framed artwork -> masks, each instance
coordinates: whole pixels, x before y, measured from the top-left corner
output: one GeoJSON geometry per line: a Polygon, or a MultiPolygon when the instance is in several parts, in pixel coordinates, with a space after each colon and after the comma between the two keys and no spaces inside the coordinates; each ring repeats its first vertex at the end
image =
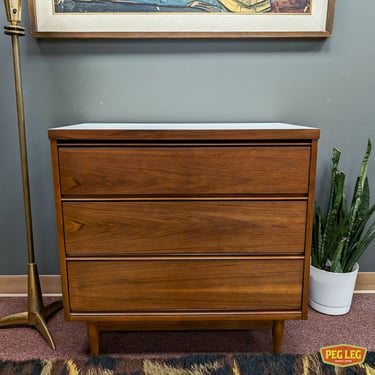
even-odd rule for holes
{"type": "Polygon", "coordinates": [[[239,38],[262,37],[329,37],[332,32],[334,7],[334,0],[28,0],[31,28],[31,32],[34,37],[59,38],[239,38]]]}

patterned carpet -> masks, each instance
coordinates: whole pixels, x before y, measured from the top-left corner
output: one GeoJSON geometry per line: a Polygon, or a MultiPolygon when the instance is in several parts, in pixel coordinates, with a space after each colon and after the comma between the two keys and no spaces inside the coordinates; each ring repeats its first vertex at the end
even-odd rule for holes
{"type": "Polygon", "coordinates": [[[358,374],[375,375],[375,352],[368,352],[364,364],[345,367],[340,367],[324,364],[321,359],[320,354],[307,354],[301,355],[285,354],[277,356],[268,355],[197,355],[171,358],[167,359],[154,358],[142,359],[128,359],[105,356],[91,357],[87,360],[62,360],[64,359],[26,361],[20,362],[6,361],[0,362],[0,375],[259,375],[351,375],[358,374]]]}

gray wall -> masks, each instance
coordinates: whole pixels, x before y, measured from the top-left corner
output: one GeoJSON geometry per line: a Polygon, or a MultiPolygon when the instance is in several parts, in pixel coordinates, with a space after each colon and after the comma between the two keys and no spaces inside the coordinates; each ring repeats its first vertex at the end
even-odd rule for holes
{"type": "MultiPolygon", "coordinates": [[[[375,59],[373,20],[375,1],[368,0],[353,1],[338,0],[336,5],[333,37],[326,40],[288,39],[280,40],[36,40],[27,35],[21,39],[24,97],[28,143],[35,249],[40,274],[59,274],[50,158],[47,128],[61,125],[84,122],[259,122],[279,121],[321,127],[318,167],[317,198],[325,200],[331,150],[334,145],[343,150],[342,165],[351,181],[356,176],[368,137],[372,138],[375,147],[375,59]]],[[[0,42],[0,274],[26,274],[26,253],[17,128],[10,37],[2,33],[0,42]]],[[[361,271],[375,271],[375,243],[360,262],[361,271]]],[[[375,193],[375,149],[369,170],[371,187],[375,193]]],[[[23,25],[29,30],[28,13],[24,5],[23,25]]],[[[8,24],[1,6],[0,25],[8,24]]]]}

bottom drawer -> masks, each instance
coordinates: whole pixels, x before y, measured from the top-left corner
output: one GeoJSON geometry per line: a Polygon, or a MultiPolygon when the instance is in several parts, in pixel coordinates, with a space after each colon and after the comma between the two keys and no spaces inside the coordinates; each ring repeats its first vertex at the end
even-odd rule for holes
{"type": "Polygon", "coordinates": [[[86,312],[107,313],[133,313],[207,311],[234,311],[301,310],[302,297],[303,259],[201,258],[158,258],[132,259],[123,260],[73,260],[67,262],[68,285],[70,306],[70,313],[86,312]]]}

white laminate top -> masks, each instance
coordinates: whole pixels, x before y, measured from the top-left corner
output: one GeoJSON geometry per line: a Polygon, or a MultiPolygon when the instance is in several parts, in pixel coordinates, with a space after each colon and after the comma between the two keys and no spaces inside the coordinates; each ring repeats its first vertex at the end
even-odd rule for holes
{"type": "Polygon", "coordinates": [[[65,130],[63,129],[76,130],[292,130],[315,129],[317,128],[281,123],[82,123],[73,125],[59,127],[54,129],[65,130]]]}

